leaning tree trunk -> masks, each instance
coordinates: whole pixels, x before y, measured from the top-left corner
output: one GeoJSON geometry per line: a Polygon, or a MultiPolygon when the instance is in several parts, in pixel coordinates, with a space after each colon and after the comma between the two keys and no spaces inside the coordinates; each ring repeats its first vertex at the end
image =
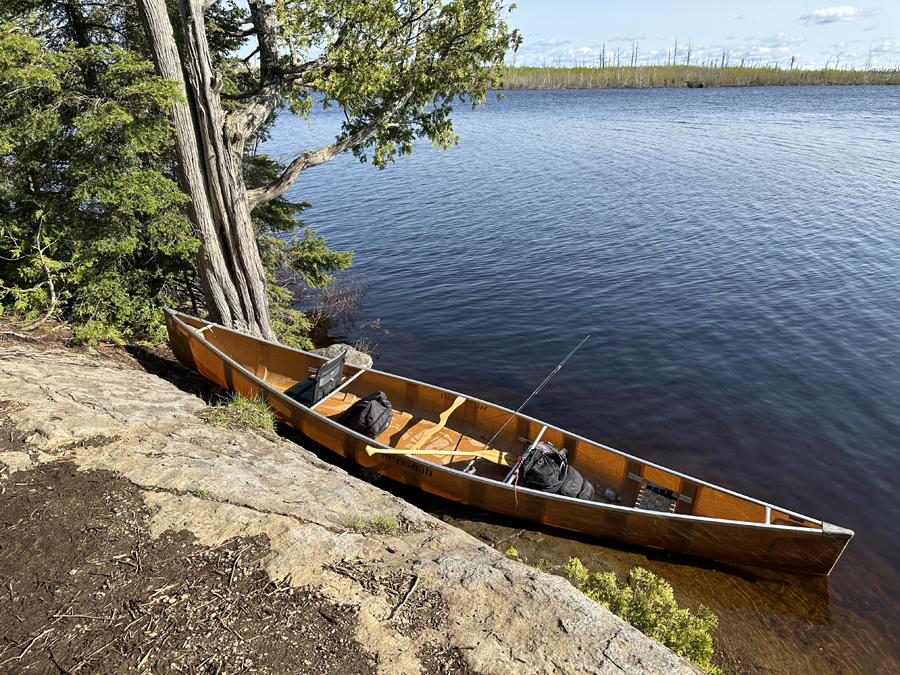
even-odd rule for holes
{"type": "Polygon", "coordinates": [[[228,130],[219,94],[222,84],[210,66],[202,0],[179,0],[185,44],[185,63],[181,62],[164,0],[140,0],[139,4],[150,42],[158,74],[165,79],[180,82],[187,103],[173,105],[171,112],[176,132],[176,146],[181,180],[191,199],[189,214],[193,231],[201,243],[197,263],[211,320],[276,341],[269,314],[265,273],[257,248],[242,170],[243,138],[228,130]]]}

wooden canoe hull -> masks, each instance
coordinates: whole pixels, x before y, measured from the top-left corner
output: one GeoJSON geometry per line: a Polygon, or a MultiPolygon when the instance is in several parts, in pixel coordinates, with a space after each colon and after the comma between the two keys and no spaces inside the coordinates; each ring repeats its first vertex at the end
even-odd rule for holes
{"type": "MultiPolygon", "coordinates": [[[[277,417],[316,442],[353,461],[401,483],[475,507],[594,536],[723,561],[812,575],[828,575],[852,536],[852,531],[793,515],[782,509],[754,501],[681,474],[672,473],[617,452],[624,466],[683,492],[693,492],[696,509],[702,513],[701,502],[723,504],[728,519],[680,513],[662,513],[598,501],[586,501],[536,491],[465,473],[456,468],[411,455],[371,455],[364,450],[371,440],[350,430],[316,411],[306,408],[283,394],[287,386],[278,374],[280,363],[293,358],[320,365],[323,358],[243,335],[256,343],[238,355],[228,354],[229,348],[201,336],[196,330],[207,324],[203,321],[167,311],[171,349],[182,363],[222,386],[248,397],[261,397],[270,405],[277,417]],[[759,507],[773,523],[775,513],[784,517],[781,521],[803,523],[799,527],[744,520],[743,512],[759,507]]],[[[365,371],[372,384],[388,392],[390,400],[401,400],[413,390],[416,400],[433,396],[450,401],[459,394],[378,371],[365,371]]],[[[521,415],[513,433],[533,438],[541,427],[546,429],[544,439],[574,449],[573,461],[595,450],[618,452],[521,415]]],[[[479,411],[493,419],[500,408],[471,398],[459,411],[461,424],[477,424],[479,411]]],[[[625,492],[629,480],[615,484],[625,492]]],[[[218,337],[228,330],[216,327],[218,337]]]]}

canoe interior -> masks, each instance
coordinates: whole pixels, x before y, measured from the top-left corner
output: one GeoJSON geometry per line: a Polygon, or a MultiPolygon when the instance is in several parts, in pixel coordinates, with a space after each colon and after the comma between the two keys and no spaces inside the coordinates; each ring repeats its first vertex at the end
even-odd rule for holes
{"type": "MultiPolygon", "coordinates": [[[[504,427],[512,413],[507,409],[478,400],[468,399],[450,415],[443,428],[429,437],[420,450],[462,453],[484,450],[497,432],[490,449],[521,455],[527,450],[528,442],[542,433],[541,439],[567,451],[570,464],[596,487],[595,501],[607,503],[601,495],[609,487],[620,496],[619,506],[635,507],[641,485],[634,477],[686,497],[675,502],[674,513],[747,523],[783,525],[822,531],[823,523],[783,511],[678,474],[598,444],[573,436],[523,415],[518,415],[504,427]]],[[[372,370],[346,365],[344,369],[344,387],[316,406],[318,413],[336,421],[346,409],[359,399],[377,391],[385,392],[395,411],[391,425],[375,440],[397,449],[411,449],[427,430],[437,425],[441,414],[453,404],[458,394],[435,387],[372,370]]],[[[276,390],[283,392],[308,378],[327,358],[260,341],[253,337],[217,326],[180,314],[179,319],[201,332],[201,337],[276,390]]],[[[429,454],[420,456],[418,460],[461,470],[467,469],[475,475],[489,480],[504,481],[510,468],[472,455],[429,454]]],[[[215,381],[224,381],[230,389],[242,391],[228,380],[235,377],[226,364],[196,363],[196,370],[215,381]],[[223,372],[209,372],[221,367],[223,372]]],[[[291,413],[280,400],[269,400],[276,414],[290,423],[291,413]]]]}

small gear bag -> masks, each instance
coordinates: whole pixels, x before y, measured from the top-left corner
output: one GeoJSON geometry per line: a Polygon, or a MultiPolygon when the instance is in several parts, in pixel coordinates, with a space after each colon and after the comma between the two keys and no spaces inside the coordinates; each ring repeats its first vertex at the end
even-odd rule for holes
{"type": "Polygon", "coordinates": [[[374,439],[388,428],[392,419],[393,413],[392,405],[384,392],[378,391],[355,402],[339,418],[339,423],[366,436],[374,439]]]}

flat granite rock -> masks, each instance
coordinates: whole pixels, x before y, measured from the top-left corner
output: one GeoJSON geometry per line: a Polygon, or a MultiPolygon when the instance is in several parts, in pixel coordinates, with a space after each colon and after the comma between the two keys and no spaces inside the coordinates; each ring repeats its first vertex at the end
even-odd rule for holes
{"type": "Polygon", "coordinates": [[[3,410],[24,442],[24,450],[0,454],[0,485],[14,472],[66,457],[81,469],[113,470],[141,488],[152,515],[149,528],[155,537],[167,531],[189,531],[201,544],[216,545],[233,537],[267,534],[272,546],[264,568],[273,580],[289,578],[294,585],[315,585],[324,596],[360,607],[356,639],[363,651],[377,655],[377,672],[404,674],[426,671],[409,639],[400,634],[392,619],[394,609],[383,595],[370,593],[351,571],[362,568],[372,575],[402,573],[446,602],[450,619],[433,639],[459,651],[471,671],[482,673],[627,673],[677,674],[703,672],[592,602],[565,581],[509,559],[469,535],[319,459],[294,443],[208,425],[196,414],[205,408],[204,402],[157,377],[99,358],[58,351],[39,351],[23,346],[0,346],[0,400],[13,403],[3,410]],[[402,535],[348,532],[343,521],[351,514],[383,514],[410,525],[402,535]]]}

